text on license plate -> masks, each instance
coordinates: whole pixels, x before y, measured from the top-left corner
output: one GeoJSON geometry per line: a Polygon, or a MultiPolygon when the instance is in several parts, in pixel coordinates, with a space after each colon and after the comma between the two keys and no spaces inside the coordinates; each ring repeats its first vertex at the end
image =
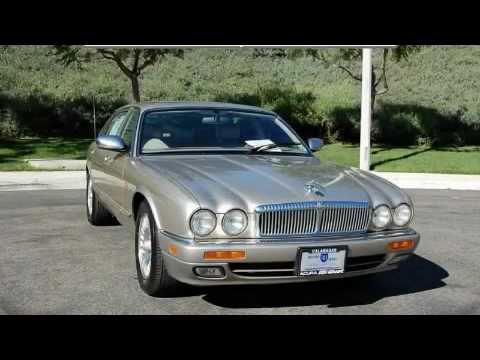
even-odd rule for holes
{"type": "Polygon", "coordinates": [[[346,247],[324,247],[326,248],[321,248],[299,249],[299,263],[298,274],[301,276],[309,276],[344,273],[345,269],[345,262],[347,250],[346,247]]]}

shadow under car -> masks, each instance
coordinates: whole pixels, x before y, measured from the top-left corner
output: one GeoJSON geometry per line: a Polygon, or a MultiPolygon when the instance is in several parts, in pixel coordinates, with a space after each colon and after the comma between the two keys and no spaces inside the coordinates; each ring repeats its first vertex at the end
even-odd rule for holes
{"type": "Polygon", "coordinates": [[[385,298],[431,290],[445,286],[444,280],[450,275],[444,268],[418,255],[414,255],[406,261],[396,270],[377,274],[372,277],[349,278],[306,283],[274,285],[234,286],[207,288],[196,288],[193,292],[206,294],[201,299],[214,305],[226,308],[272,308],[326,305],[331,308],[371,304],[385,298]]]}

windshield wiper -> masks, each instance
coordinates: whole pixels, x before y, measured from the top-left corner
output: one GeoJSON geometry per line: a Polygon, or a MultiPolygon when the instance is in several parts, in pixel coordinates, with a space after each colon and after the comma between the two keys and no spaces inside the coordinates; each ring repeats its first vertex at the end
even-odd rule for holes
{"type": "Polygon", "coordinates": [[[288,146],[301,145],[301,143],[296,143],[290,142],[292,143],[287,143],[277,144],[273,143],[271,144],[266,144],[257,146],[250,149],[249,152],[250,154],[255,153],[256,153],[280,147],[288,146]]]}

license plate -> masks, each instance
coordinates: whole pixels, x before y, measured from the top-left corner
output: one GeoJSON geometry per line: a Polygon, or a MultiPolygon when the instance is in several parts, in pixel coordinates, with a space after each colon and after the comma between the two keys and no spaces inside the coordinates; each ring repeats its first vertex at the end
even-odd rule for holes
{"type": "Polygon", "coordinates": [[[300,276],[313,276],[344,273],[345,269],[345,262],[347,251],[347,247],[324,247],[320,248],[303,248],[299,249],[297,259],[297,274],[300,276]]]}

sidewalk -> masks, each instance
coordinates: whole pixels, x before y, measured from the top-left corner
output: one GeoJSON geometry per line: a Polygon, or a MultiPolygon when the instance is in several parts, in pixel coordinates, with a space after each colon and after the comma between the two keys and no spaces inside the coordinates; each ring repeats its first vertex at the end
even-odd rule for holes
{"type": "Polygon", "coordinates": [[[84,170],[86,166],[86,160],[81,160],[49,159],[31,159],[26,161],[30,164],[29,165],[37,169],[44,170],[84,170]]]}
{"type": "Polygon", "coordinates": [[[81,171],[21,171],[17,172],[0,172],[0,191],[38,190],[59,190],[82,189],[86,189],[86,179],[85,172],[81,171]]]}
{"type": "MultiPolygon", "coordinates": [[[[45,172],[41,171],[29,172],[21,171],[23,172],[0,172],[0,191],[37,190],[59,190],[82,189],[86,189],[86,180],[84,171],[51,171],[45,172]]],[[[463,190],[480,190],[480,175],[460,175],[438,174],[398,173],[382,173],[374,172],[374,174],[384,178],[405,189],[440,189],[463,190]]]]}
{"type": "Polygon", "coordinates": [[[406,189],[439,189],[462,190],[480,190],[480,175],[468,175],[446,174],[409,173],[391,173],[385,172],[381,173],[373,172],[373,173],[390,181],[400,187],[406,189]]]}

